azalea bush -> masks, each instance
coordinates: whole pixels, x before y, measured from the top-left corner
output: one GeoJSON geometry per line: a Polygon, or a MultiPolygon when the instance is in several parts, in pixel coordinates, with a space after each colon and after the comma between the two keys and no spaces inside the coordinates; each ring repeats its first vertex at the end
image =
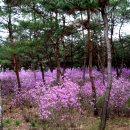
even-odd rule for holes
{"type": "MultiPolygon", "coordinates": [[[[83,111],[81,109],[85,102],[89,105],[92,106],[92,91],[91,84],[88,73],[88,69],[86,69],[86,82],[83,86],[77,83],[82,79],[82,70],[80,69],[74,69],[74,67],[71,71],[71,69],[66,69],[64,76],[64,78],[61,77],[61,83],[57,85],[53,84],[53,83],[56,79],[56,71],[55,69],[52,73],[49,69],[45,74],[45,83],[42,82],[41,72],[39,71],[34,71],[36,72],[29,70],[25,71],[25,70],[20,71],[20,76],[22,88],[20,92],[17,91],[17,84],[16,80],[15,73],[9,71],[0,73],[0,78],[3,82],[3,87],[4,93],[5,93],[10,91],[14,93],[15,97],[12,99],[11,104],[19,106],[21,105],[25,105],[37,107],[39,111],[41,118],[49,118],[55,113],[64,109],[64,110],[71,109],[69,110],[75,109],[79,111],[83,111]],[[85,101],[82,104],[81,99],[85,101]]],[[[112,110],[126,107],[129,109],[128,101],[130,97],[130,88],[129,69],[127,72],[127,69],[123,69],[122,74],[122,75],[118,80],[116,77],[116,73],[114,69],[113,70],[113,74],[112,87],[110,99],[109,106],[112,110]]],[[[101,73],[95,69],[93,71],[97,97],[97,103],[99,103],[99,99],[103,99],[104,94],[105,94],[107,83],[107,74],[105,71],[105,78],[103,83],[103,77],[101,73]]]]}
{"type": "Polygon", "coordinates": [[[78,98],[79,91],[79,87],[77,84],[73,82],[68,79],[64,79],[63,83],[59,85],[51,87],[48,85],[46,85],[41,82],[37,82],[35,87],[27,91],[23,90],[21,92],[17,93],[15,99],[12,100],[12,103],[16,105],[22,105],[27,101],[31,104],[37,104],[40,114],[41,117],[46,118],[50,115],[61,109],[68,108],[74,109],[78,109],[80,108],[79,97],[78,98]]]}
{"type": "MultiPolygon", "coordinates": [[[[112,87],[110,95],[110,100],[109,107],[113,108],[114,109],[118,108],[122,108],[127,102],[130,96],[130,83],[128,79],[122,77],[119,79],[117,79],[114,77],[113,76],[112,87]]],[[[105,93],[106,89],[106,85],[105,86],[101,80],[96,80],[95,83],[97,97],[103,97],[105,93]]],[[[89,102],[91,102],[92,96],[92,92],[91,83],[90,82],[86,83],[83,87],[82,85],[82,92],[83,96],[88,98],[89,100],[89,102]]],[[[108,83],[104,83],[106,84],[108,83]]]]}

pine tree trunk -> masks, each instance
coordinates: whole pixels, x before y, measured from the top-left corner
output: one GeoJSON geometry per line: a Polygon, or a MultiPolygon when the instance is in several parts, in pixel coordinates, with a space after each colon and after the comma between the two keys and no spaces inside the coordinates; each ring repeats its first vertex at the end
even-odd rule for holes
{"type": "Polygon", "coordinates": [[[18,87],[18,91],[20,91],[21,90],[21,86],[19,73],[19,69],[18,65],[19,67],[18,62],[16,56],[16,54],[13,54],[13,62],[14,70],[16,74],[17,81],[18,87]]]}
{"type": "Polygon", "coordinates": [[[41,61],[39,65],[41,70],[42,75],[42,79],[45,84],[45,76],[43,67],[41,61]]]}
{"type": "Polygon", "coordinates": [[[102,113],[100,127],[99,129],[101,130],[105,130],[107,116],[108,108],[109,101],[111,88],[112,88],[112,67],[111,63],[112,59],[111,54],[111,47],[108,36],[108,20],[105,7],[103,7],[102,9],[101,7],[101,12],[104,24],[104,36],[107,47],[107,74],[108,72],[107,86],[106,91],[104,97],[105,95],[104,101],[102,113]]]}
{"type": "MultiPolygon", "coordinates": [[[[18,63],[17,58],[15,53],[14,52],[12,59],[13,57],[13,62],[14,70],[16,75],[18,87],[18,91],[20,91],[21,87],[20,78],[19,73],[19,69],[18,65],[19,67],[18,63]]],[[[12,49],[14,45],[13,36],[13,31],[12,27],[11,14],[11,7],[8,7],[10,11],[9,15],[9,19],[8,24],[9,34],[10,44],[12,47],[12,49]]]]}
{"type": "Polygon", "coordinates": [[[73,41],[71,44],[71,51],[70,49],[71,53],[71,71],[73,67],[73,41]]]}
{"type": "Polygon", "coordinates": [[[56,82],[59,83],[60,81],[60,76],[61,72],[60,67],[60,56],[59,43],[57,41],[56,46],[56,61],[57,69],[56,82]]]}
{"type": "Polygon", "coordinates": [[[63,60],[63,68],[62,75],[64,76],[66,68],[66,53],[67,55],[66,50],[66,48],[63,40],[63,47],[64,51],[63,60]]]}
{"type": "Polygon", "coordinates": [[[105,80],[104,67],[103,63],[101,59],[100,53],[98,52],[100,52],[98,43],[97,45],[97,58],[100,70],[101,70],[102,76],[103,85],[105,86],[105,80]]]}
{"type": "Polygon", "coordinates": [[[92,69],[92,64],[93,54],[93,50],[91,41],[90,30],[90,11],[88,8],[87,12],[88,20],[88,28],[87,26],[88,34],[88,41],[89,55],[89,75],[91,83],[92,89],[92,99],[94,110],[94,116],[97,116],[98,114],[98,112],[96,104],[96,90],[93,76],[92,69]]]}

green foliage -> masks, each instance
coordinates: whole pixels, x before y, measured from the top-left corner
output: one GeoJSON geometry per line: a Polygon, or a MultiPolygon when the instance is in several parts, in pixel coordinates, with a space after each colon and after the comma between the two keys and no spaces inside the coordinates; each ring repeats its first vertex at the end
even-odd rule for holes
{"type": "Polygon", "coordinates": [[[38,125],[34,122],[32,122],[30,123],[32,127],[36,127],[38,125]]]}
{"type": "MultiPolygon", "coordinates": [[[[82,35],[81,27],[83,27],[86,35],[87,33],[87,16],[86,12],[89,8],[91,12],[91,27],[90,25],[91,32],[91,36],[94,50],[96,46],[100,41],[104,42],[103,35],[103,26],[101,22],[102,20],[99,13],[99,4],[94,0],[48,0],[18,0],[5,0],[6,6],[1,6],[0,11],[0,15],[2,19],[0,23],[0,28],[9,31],[8,21],[9,23],[9,15],[11,15],[14,45],[10,47],[10,42],[8,34],[4,41],[2,36],[1,41],[2,45],[0,47],[0,64],[4,66],[9,66],[9,68],[12,68],[12,55],[16,54],[19,60],[20,66],[27,68],[32,67],[30,66],[35,66],[35,68],[39,68],[39,62],[43,63],[46,69],[52,67],[52,68],[56,67],[56,45],[58,41],[60,48],[60,59],[62,66],[64,63],[64,55],[66,60],[68,67],[79,67],[83,66],[84,44],[84,40],[82,35]],[[84,20],[81,20],[81,12],[82,14],[84,20]]],[[[128,22],[130,17],[130,11],[129,6],[130,2],[127,0],[122,1],[116,0],[110,0],[109,3],[106,3],[107,7],[107,11],[109,14],[112,13],[116,20],[116,23],[120,23],[123,19],[123,22],[128,22]]],[[[125,48],[124,57],[124,63],[126,66],[130,66],[129,49],[129,36],[125,37],[121,36],[124,41],[125,48]]],[[[123,54],[120,42],[119,40],[115,41],[116,55],[114,57],[118,58],[118,67],[121,63],[121,59],[123,54]]],[[[93,64],[97,66],[97,60],[96,53],[94,53],[93,57],[93,64]]],[[[88,64],[88,48],[87,46],[87,66],[88,64]]],[[[87,43],[87,34],[85,37],[87,43]]],[[[109,25],[111,25],[111,21],[109,21],[109,25]]],[[[113,66],[115,63],[113,59],[113,61],[113,66]]]]}
{"type": "Polygon", "coordinates": [[[128,104],[128,108],[130,108],[130,99],[129,97],[128,104]]]}
{"type": "Polygon", "coordinates": [[[20,125],[20,121],[19,120],[15,120],[15,125],[18,126],[20,125]]]}
{"type": "Polygon", "coordinates": [[[12,120],[8,118],[6,119],[4,119],[3,123],[6,127],[7,126],[12,124],[12,120]]]}

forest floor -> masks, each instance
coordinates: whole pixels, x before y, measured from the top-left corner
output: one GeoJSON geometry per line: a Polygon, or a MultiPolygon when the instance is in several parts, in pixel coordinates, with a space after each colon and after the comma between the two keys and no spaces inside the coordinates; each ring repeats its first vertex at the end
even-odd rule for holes
{"type": "MultiPolygon", "coordinates": [[[[4,108],[3,120],[4,130],[98,130],[98,127],[100,122],[100,118],[98,117],[96,118],[89,114],[88,116],[86,112],[86,114],[81,116],[76,113],[72,113],[76,116],[71,115],[71,120],[66,120],[59,122],[54,123],[54,121],[43,121],[43,120],[41,121],[36,113],[36,109],[32,108],[28,109],[30,110],[24,109],[24,110],[20,108],[12,107],[9,105],[7,101],[5,102],[3,106],[4,108]]],[[[122,117],[116,117],[109,119],[107,122],[107,126],[106,130],[130,130],[130,118],[122,117]]]]}

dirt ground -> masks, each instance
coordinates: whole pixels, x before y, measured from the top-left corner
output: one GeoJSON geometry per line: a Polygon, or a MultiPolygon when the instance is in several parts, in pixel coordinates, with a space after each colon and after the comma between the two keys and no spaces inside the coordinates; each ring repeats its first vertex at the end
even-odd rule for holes
{"type": "MultiPolygon", "coordinates": [[[[76,117],[72,118],[71,122],[72,120],[71,126],[69,120],[65,120],[61,125],[59,121],[55,122],[57,123],[57,125],[53,125],[54,123],[52,120],[51,122],[43,121],[42,123],[38,121],[39,119],[36,109],[32,108],[29,109],[31,110],[24,110],[20,108],[12,107],[6,102],[4,105],[3,121],[4,129],[2,130],[98,130],[98,128],[100,121],[100,117],[96,118],[92,116],[87,116],[85,115],[81,117],[78,117],[79,115],[74,114],[76,117]],[[78,118],[76,119],[77,116],[78,118]]],[[[116,117],[112,119],[109,119],[108,121],[106,130],[130,130],[130,118],[122,117],[116,117]]],[[[71,117],[73,116],[71,115],[70,115],[71,117]]]]}

